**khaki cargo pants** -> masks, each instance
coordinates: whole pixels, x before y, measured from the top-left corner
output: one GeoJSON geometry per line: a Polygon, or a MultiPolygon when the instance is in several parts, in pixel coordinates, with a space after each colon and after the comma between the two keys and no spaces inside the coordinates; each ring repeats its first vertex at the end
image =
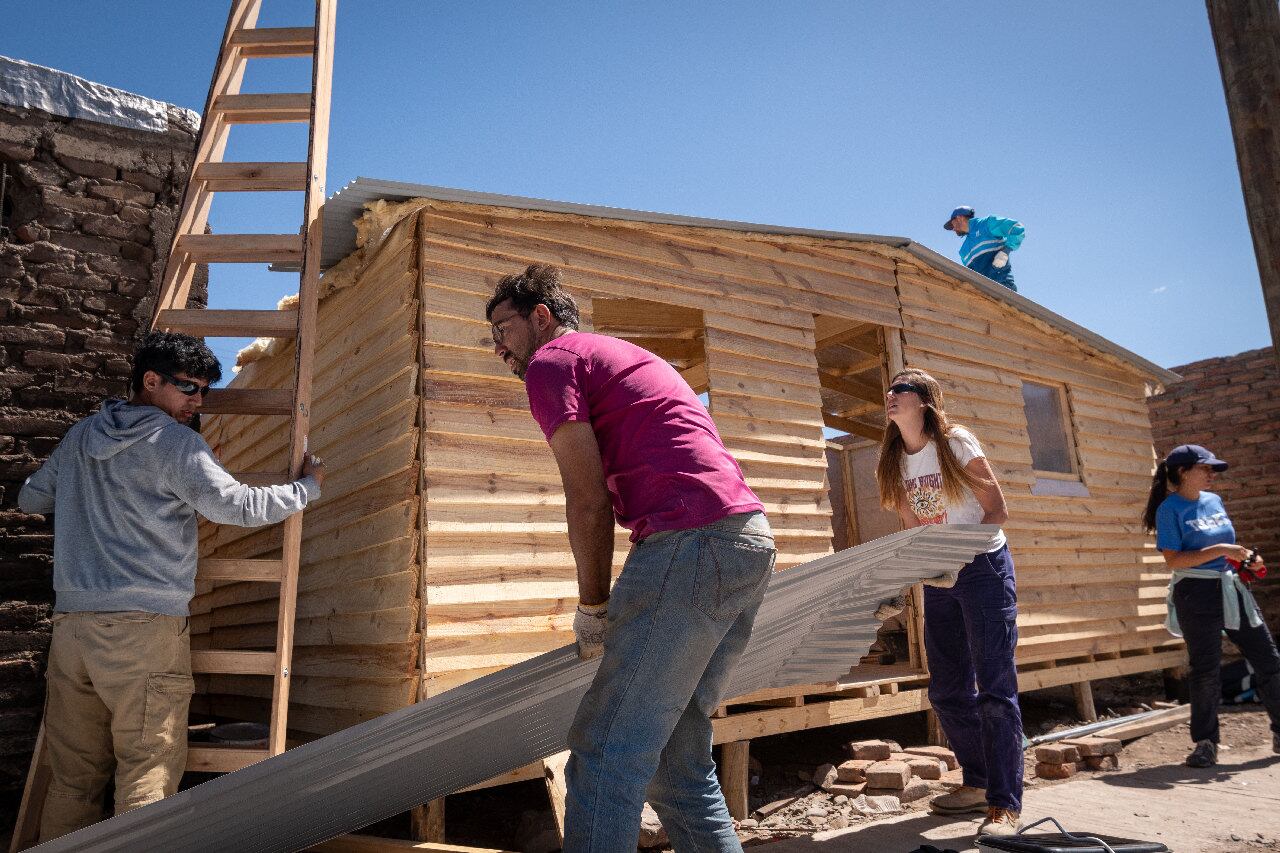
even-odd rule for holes
{"type": "Polygon", "coordinates": [[[40,841],[50,840],[96,822],[102,818],[104,789],[114,773],[116,814],[175,794],[186,762],[188,709],[193,691],[187,618],[133,611],[60,613],[54,614],[44,724],[52,779],[42,814],[40,841]]]}

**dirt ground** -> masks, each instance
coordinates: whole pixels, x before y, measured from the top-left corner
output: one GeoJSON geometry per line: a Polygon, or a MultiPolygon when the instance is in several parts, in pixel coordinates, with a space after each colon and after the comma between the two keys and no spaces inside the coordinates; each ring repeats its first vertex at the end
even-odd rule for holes
{"type": "MultiPolygon", "coordinates": [[[[1256,706],[1225,710],[1221,719],[1223,749],[1217,768],[1191,769],[1182,764],[1190,745],[1186,724],[1129,743],[1122,755],[1120,769],[1103,773],[1083,773],[1063,782],[1029,781],[1024,800],[1024,818],[1031,821],[1052,814],[1069,828],[1163,843],[1176,853],[1251,853],[1280,850],[1280,757],[1272,753],[1267,715],[1256,706]]],[[[804,837],[763,843],[760,853],[864,853],[872,850],[887,853],[908,853],[924,843],[964,853],[979,853],[972,841],[978,822],[936,817],[917,811],[900,816],[861,823],[845,830],[812,833],[804,837]]]]}

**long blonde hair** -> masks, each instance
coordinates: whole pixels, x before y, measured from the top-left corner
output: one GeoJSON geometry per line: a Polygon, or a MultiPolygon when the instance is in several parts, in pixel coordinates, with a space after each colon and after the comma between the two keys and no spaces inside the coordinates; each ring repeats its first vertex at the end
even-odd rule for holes
{"type": "MultiPolygon", "coordinates": [[[[950,423],[946,414],[941,386],[930,374],[917,369],[907,369],[893,376],[891,384],[901,380],[923,387],[926,392],[920,395],[925,406],[924,419],[924,434],[935,443],[940,468],[944,495],[948,503],[959,503],[964,500],[966,491],[974,492],[990,486],[990,482],[973,474],[960,464],[949,444],[948,434],[959,425],[950,423]]],[[[889,419],[883,439],[876,474],[882,507],[889,510],[910,509],[905,505],[906,495],[903,487],[902,470],[902,457],[905,452],[904,442],[898,425],[889,419]]]]}

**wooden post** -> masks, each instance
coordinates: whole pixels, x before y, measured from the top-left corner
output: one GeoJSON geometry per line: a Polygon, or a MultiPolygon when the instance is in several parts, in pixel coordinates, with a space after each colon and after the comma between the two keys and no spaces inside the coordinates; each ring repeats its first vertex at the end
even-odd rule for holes
{"type": "Polygon", "coordinates": [[[1273,0],[1205,0],[1217,54],[1235,144],[1246,210],[1252,236],[1276,357],[1280,360],[1280,131],[1280,22],[1280,6],[1273,0]]]}
{"type": "Polygon", "coordinates": [[[544,775],[549,799],[554,817],[559,840],[563,843],[564,837],[567,790],[565,776],[565,770],[570,753],[566,750],[544,759],[543,763],[544,775]]]}
{"type": "Polygon", "coordinates": [[[419,842],[431,842],[442,843],[446,841],[445,828],[446,804],[445,798],[440,798],[413,808],[410,812],[410,833],[413,840],[419,842]]]}
{"type": "Polygon", "coordinates": [[[729,813],[735,820],[742,820],[748,817],[749,811],[748,793],[749,789],[749,751],[750,741],[737,741],[720,744],[721,753],[719,769],[721,785],[729,813]]]}
{"type": "Polygon", "coordinates": [[[1084,722],[1093,722],[1098,719],[1090,681],[1075,682],[1072,686],[1076,702],[1078,719],[1084,722]]]}

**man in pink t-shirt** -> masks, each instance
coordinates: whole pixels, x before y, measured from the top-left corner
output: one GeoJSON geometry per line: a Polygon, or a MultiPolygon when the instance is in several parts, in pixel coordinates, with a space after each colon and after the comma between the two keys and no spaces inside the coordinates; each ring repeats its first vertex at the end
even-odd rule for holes
{"type": "Polygon", "coordinates": [[[774,563],[773,538],[762,506],[721,441],[707,410],[675,369],[646,350],[615,338],[577,331],[578,310],[555,267],[537,264],[501,280],[487,307],[496,353],[526,384],[530,407],[555,456],[564,484],[569,541],[576,562],[580,601],[573,624],[581,657],[603,656],[597,674],[578,710],[570,734],[564,853],[635,850],[645,796],[662,819],[676,849],[741,851],[714,772],[710,716],[723,699],[732,668],[746,644],[774,563]],[[615,521],[631,531],[632,550],[611,592],[615,521]]]}

